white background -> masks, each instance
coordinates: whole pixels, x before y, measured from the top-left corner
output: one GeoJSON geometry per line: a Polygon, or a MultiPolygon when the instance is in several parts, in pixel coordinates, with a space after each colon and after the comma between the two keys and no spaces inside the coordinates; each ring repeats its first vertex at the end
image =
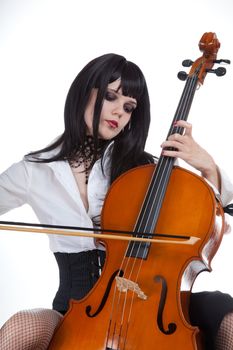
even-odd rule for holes
{"type": "MultiPolygon", "coordinates": [[[[203,33],[207,31],[216,32],[221,43],[218,58],[228,58],[233,60],[233,0],[175,0],[152,1],[124,0],[113,1],[107,0],[77,1],[67,0],[0,0],[0,117],[1,122],[0,145],[0,172],[5,169],[14,162],[20,160],[25,153],[43,147],[63,131],[63,108],[67,91],[72,81],[81,68],[91,59],[102,54],[112,52],[122,54],[139,65],[146,76],[150,93],[152,109],[152,124],[147,146],[149,152],[159,155],[161,143],[166,136],[184,85],[176,76],[177,72],[182,69],[181,62],[185,58],[197,59],[201,54],[198,48],[198,43],[203,33]]],[[[58,282],[58,273],[55,261],[49,250],[47,237],[38,234],[5,232],[0,231],[0,325],[16,311],[22,309],[40,307],[50,307],[58,282]]],[[[232,102],[233,70],[229,65],[226,76],[219,78],[212,74],[208,75],[203,86],[196,94],[189,119],[193,124],[193,135],[215,158],[217,163],[233,178],[232,150],[232,102]]],[[[232,256],[233,236],[227,234],[212,264],[213,273],[201,273],[195,284],[194,290],[219,289],[233,294],[233,286],[231,274],[233,260],[232,256]]],[[[1,217],[2,220],[8,220],[35,222],[36,218],[29,207],[23,207],[1,217]]]]}

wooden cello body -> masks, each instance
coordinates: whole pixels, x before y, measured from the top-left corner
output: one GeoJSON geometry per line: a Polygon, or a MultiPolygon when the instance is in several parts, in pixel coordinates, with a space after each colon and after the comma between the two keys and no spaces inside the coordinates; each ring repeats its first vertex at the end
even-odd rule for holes
{"type": "MultiPolygon", "coordinates": [[[[202,349],[201,339],[197,328],[190,325],[188,316],[189,296],[196,276],[202,271],[211,270],[210,263],[221,241],[224,223],[223,211],[212,189],[205,180],[190,171],[175,167],[171,158],[161,156],[157,165],[145,165],[129,171],[118,178],[111,187],[106,197],[102,213],[102,227],[120,231],[129,231],[134,236],[142,238],[142,242],[130,242],[110,240],[102,240],[106,248],[106,262],[101,276],[94,287],[85,298],[79,301],[72,300],[68,311],[57,329],[48,350],[141,350],[155,349],[164,350],[193,350],[202,349]],[[156,243],[143,242],[143,238],[154,234],[158,237],[156,243]]],[[[200,58],[197,63],[198,69],[197,79],[191,79],[184,92],[174,120],[182,119],[186,120],[197,83],[206,75],[206,66],[209,70],[216,55],[216,49],[211,55],[211,64],[208,59],[205,68],[200,58]]],[[[169,134],[182,131],[175,128],[173,122],[169,134]]]]}
{"type": "MultiPolygon", "coordinates": [[[[221,208],[217,202],[212,190],[203,179],[183,169],[177,168],[173,170],[157,226],[156,233],[164,234],[169,233],[200,238],[195,244],[170,244],[161,239],[161,243],[151,244],[147,258],[124,257],[128,247],[126,242],[118,241],[105,241],[107,252],[106,262],[102,276],[93,289],[82,301],[72,301],[68,312],[57,330],[48,350],[79,349],[101,350],[112,349],[139,350],[158,349],[162,350],[181,349],[198,349],[197,328],[190,326],[187,313],[188,305],[188,296],[195,278],[201,271],[210,269],[209,262],[216,251],[221,240],[221,231],[223,217],[221,208]],[[122,288],[116,286],[115,278],[121,270],[125,279],[136,282],[142,294],[129,286],[122,288]],[[173,324],[172,328],[169,333],[169,324],[173,324]]],[[[154,165],[148,165],[129,172],[119,178],[114,184],[108,194],[103,211],[103,221],[104,227],[111,227],[118,230],[133,230],[135,221],[154,169],[154,165]],[[117,194],[118,200],[114,200],[117,194]]]]}

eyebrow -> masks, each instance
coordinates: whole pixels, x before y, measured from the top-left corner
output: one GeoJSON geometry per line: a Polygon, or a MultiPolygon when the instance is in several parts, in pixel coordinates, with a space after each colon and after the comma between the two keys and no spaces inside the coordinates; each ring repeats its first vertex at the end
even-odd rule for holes
{"type": "MultiPolygon", "coordinates": [[[[116,89],[117,90],[110,88],[107,89],[111,91],[112,91],[118,94],[120,93],[118,92],[120,87],[116,89]]],[[[137,102],[132,100],[131,100],[128,102],[135,104],[133,105],[137,106],[137,102]]],[[[123,96],[130,98],[134,99],[133,98],[133,97],[122,95],[123,96]]]]}

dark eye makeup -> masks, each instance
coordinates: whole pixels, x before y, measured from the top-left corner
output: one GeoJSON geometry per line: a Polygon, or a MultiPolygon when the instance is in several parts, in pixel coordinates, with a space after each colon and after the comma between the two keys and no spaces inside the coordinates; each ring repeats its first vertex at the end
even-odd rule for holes
{"type": "MultiPolygon", "coordinates": [[[[118,95],[112,91],[107,90],[105,94],[105,99],[108,101],[115,101],[118,97],[118,95]]],[[[132,113],[136,107],[136,105],[134,103],[126,102],[123,107],[125,112],[128,113],[132,113]]]]}

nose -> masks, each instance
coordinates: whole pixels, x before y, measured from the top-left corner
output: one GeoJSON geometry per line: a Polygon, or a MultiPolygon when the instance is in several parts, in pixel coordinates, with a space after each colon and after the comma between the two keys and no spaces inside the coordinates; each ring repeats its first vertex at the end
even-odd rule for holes
{"type": "Polygon", "coordinates": [[[113,114],[118,116],[121,117],[124,111],[123,104],[119,103],[121,102],[116,102],[116,103],[113,108],[112,112],[113,114]]]}

